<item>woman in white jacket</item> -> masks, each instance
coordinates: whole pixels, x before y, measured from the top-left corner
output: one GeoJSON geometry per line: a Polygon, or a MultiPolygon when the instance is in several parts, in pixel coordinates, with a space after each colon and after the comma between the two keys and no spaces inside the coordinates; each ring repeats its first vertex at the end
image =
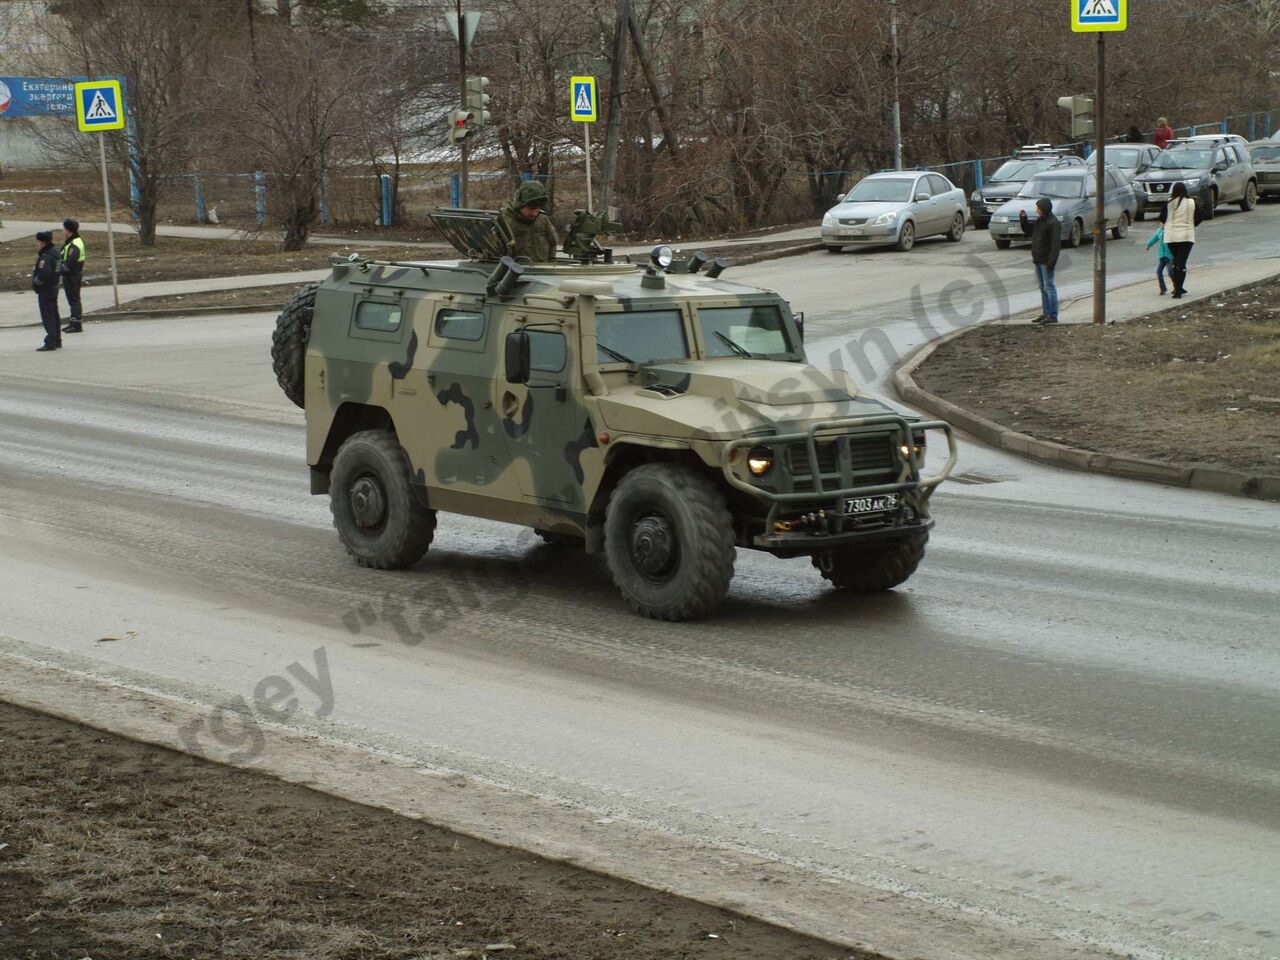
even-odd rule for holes
{"type": "Polygon", "coordinates": [[[1196,213],[1197,209],[1195,202],[1189,198],[1185,184],[1180,182],[1174,185],[1170,200],[1161,215],[1161,220],[1164,224],[1164,239],[1174,257],[1174,263],[1171,272],[1174,287],[1172,295],[1175,300],[1186,294],[1185,285],[1188,259],[1195,242],[1196,213]]]}

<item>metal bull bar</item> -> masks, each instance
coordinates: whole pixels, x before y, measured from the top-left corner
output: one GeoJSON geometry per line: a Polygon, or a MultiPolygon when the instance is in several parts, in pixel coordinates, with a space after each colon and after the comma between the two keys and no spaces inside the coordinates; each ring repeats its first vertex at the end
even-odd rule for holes
{"type": "Polygon", "coordinates": [[[741,439],[729,442],[722,451],[721,466],[727,481],[737,489],[777,504],[806,502],[854,496],[871,496],[908,491],[924,491],[927,496],[950,475],[957,461],[958,451],[953,429],[948,423],[938,420],[911,422],[899,414],[879,414],[873,416],[818,422],[803,432],[741,439]],[[908,452],[895,482],[828,490],[823,488],[818,455],[818,433],[824,433],[831,440],[878,426],[893,426],[908,452]],[[731,459],[737,450],[765,446],[775,448],[777,457],[781,457],[786,446],[798,442],[805,442],[815,490],[795,493],[778,493],[762,489],[737,476],[732,468],[731,459]],[[943,469],[935,476],[922,478],[912,434],[942,431],[947,438],[949,454],[943,469]]]}

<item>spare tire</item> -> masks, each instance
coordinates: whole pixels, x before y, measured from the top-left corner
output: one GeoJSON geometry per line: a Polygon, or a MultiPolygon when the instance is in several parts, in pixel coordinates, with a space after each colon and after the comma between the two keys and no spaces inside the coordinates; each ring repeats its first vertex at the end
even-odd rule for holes
{"type": "Polygon", "coordinates": [[[314,283],[300,288],[284,307],[277,320],[272,339],[272,366],[279,385],[287,397],[299,407],[304,407],[304,371],[305,357],[313,318],[316,294],[320,284],[314,283]]]}

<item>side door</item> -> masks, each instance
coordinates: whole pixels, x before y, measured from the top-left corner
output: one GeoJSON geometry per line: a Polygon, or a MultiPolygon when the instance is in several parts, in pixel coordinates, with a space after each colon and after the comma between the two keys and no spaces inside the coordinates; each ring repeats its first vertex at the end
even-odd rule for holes
{"type": "Polygon", "coordinates": [[[1214,152],[1214,164],[1215,182],[1218,187],[1218,201],[1222,203],[1238,199],[1242,191],[1238,183],[1241,166],[1237,161],[1233,149],[1229,146],[1221,146],[1214,152]]]}
{"type": "Polygon", "coordinates": [[[523,327],[530,337],[531,375],[528,383],[508,383],[501,364],[493,384],[493,404],[507,448],[507,469],[502,486],[524,501],[585,513],[583,456],[598,446],[595,429],[583,399],[579,329],[576,314],[530,309],[506,309],[501,337],[523,327]]]}
{"type": "MultiPolygon", "coordinates": [[[[1096,214],[1097,184],[1095,175],[1091,172],[1084,179],[1084,192],[1085,200],[1080,218],[1084,227],[1082,236],[1087,238],[1091,235],[1097,219],[1096,214]]],[[[1069,231],[1070,225],[1064,223],[1064,232],[1069,231]]]]}
{"type": "Polygon", "coordinates": [[[955,213],[961,209],[961,204],[953,196],[953,188],[945,178],[937,174],[930,174],[927,178],[931,188],[931,192],[937,213],[937,232],[944,233],[949,232],[955,213]]]}
{"type": "Polygon", "coordinates": [[[1123,177],[1113,170],[1106,170],[1104,178],[1107,187],[1106,206],[1106,217],[1109,225],[1116,225],[1128,205],[1125,202],[1126,185],[1123,177]]]}

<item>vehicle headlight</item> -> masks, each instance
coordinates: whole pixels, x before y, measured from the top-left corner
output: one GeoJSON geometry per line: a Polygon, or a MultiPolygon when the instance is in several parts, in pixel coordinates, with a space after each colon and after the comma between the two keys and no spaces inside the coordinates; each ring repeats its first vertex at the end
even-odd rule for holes
{"type": "Polygon", "coordinates": [[[748,454],[747,467],[754,477],[764,477],[771,469],[774,462],[773,452],[769,448],[759,447],[754,449],[748,454]]]}
{"type": "Polygon", "coordinates": [[[822,223],[823,226],[832,226],[836,225],[836,217],[831,213],[829,212],[824,215],[822,223]]]}
{"type": "Polygon", "coordinates": [[[1005,215],[997,215],[992,217],[992,221],[998,223],[1003,223],[1008,222],[1010,218],[1005,215]]]}
{"type": "Polygon", "coordinates": [[[1201,178],[1192,178],[1185,181],[1187,187],[1190,189],[1198,187],[1201,181],[1201,178]]]}
{"type": "Polygon", "coordinates": [[[898,211],[893,211],[881,215],[875,218],[871,222],[872,225],[884,225],[892,223],[898,218],[898,211]]]}
{"type": "Polygon", "coordinates": [[[900,446],[900,451],[904,460],[909,460],[913,452],[918,465],[921,462],[926,451],[927,439],[925,433],[914,433],[912,439],[912,446],[910,449],[905,443],[900,446]]]}
{"type": "Polygon", "coordinates": [[[975,191],[970,195],[970,200],[975,203],[982,202],[983,198],[980,192],[975,191]]]}

